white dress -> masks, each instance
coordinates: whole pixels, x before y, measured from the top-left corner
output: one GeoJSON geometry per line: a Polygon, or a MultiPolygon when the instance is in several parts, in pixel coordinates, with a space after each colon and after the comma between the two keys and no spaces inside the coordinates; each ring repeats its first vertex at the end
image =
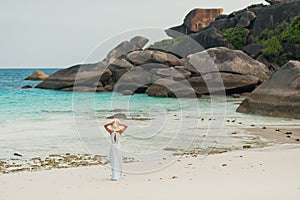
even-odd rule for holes
{"type": "Polygon", "coordinates": [[[122,165],[122,156],[120,152],[120,140],[121,136],[118,132],[114,131],[110,136],[111,136],[111,141],[110,156],[110,160],[112,171],[112,175],[111,180],[119,180],[119,179],[123,178],[122,165]],[[116,136],[116,142],[114,138],[114,137],[116,136]]]}

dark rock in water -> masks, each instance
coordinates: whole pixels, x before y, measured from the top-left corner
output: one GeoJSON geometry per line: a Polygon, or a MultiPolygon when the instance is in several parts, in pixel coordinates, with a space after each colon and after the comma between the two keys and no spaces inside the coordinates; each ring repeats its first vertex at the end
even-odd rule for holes
{"type": "Polygon", "coordinates": [[[78,86],[74,87],[69,87],[61,89],[63,91],[68,91],[83,92],[94,92],[96,91],[96,87],[81,86],[78,86]]]}
{"type": "Polygon", "coordinates": [[[143,51],[134,51],[130,53],[126,56],[126,59],[130,62],[136,65],[142,65],[148,63],[158,63],[165,64],[171,66],[181,66],[184,64],[183,63],[180,59],[175,56],[171,54],[159,51],[145,50],[143,51]]]}
{"type": "Polygon", "coordinates": [[[26,78],[25,79],[25,80],[29,80],[36,81],[45,80],[47,78],[49,77],[47,76],[50,76],[45,73],[39,70],[35,70],[37,71],[34,71],[31,75],[26,78]]]}
{"type": "Polygon", "coordinates": [[[96,92],[107,92],[107,90],[103,87],[97,87],[96,90],[96,92]]]}
{"type": "Polygon", "coordinates": [[[95,85],[98,81],[106,67],[102,62],[98,63],[92,64],[87,64],[77,65],[66,69],[60,70],[51,75],[46,79],[36,86],[36,88],[49,89],[61,89],[65,88],[72,87],[76,84],[76,86],[87,86],[91,87],[95,85]]]}
{"type": "Polygon", "coordinates": [[[138,48],[142,48],[140,49],[144,48],[144,47],[149,41],[150,40],[146,38],[141,36],[137,36],[133,38],[130,40],[130,43],[138,47],[138,48]]]}
{"type": "Polygon", "coordinates": [[[25,85],[25,86],[20,87],[23,89],[29,89],[33,87],[29,85],[25,85]]]}
{"type": "Polygon", "coordinates": [[[300,61],[290,61],[273,74],[270,78],[252,92],[241,104],[238,108],[236,112],[249,113],[278,117],[293,118],[300,119],[300,61]]]}
{"type": "Polygon", "coordinates": [[[126,114],[120,113],[118,113],[111,116],[108,116],[107,119],[127,119],[127,118],[126,114]]]}
{"type": "Polygon", "coordinates": [[[103,88],[108,91],[113,91],[114,90],[114,86],[112,85],[107,85],[103,88]]]}
{"type": "Polygon", "coordinates": [[[188,58],[189,63],[190,63],[196,68],[198,72],[202,74],[214,72],[222,72],[238,74],[243,75],[252,75],[258,77],[260,80],[262,82],[270,76],[268,75],[269,71],[268,68],[263,64],[255,60],[241,51],[228,49],[223,47],[219,47],[217,48],[212,48],[202,52],[190,55],[188,58]]]}
{"type": "Polygon", "coordinates": [[[257,58],[262,52],[263,48],[263,46],[255,43],[254,43],[244,46],[242,50],[246,53],[253,58],[257,58]]]}
{"type": "Polygon", "coordinates": [[[24,156],[19,153],[15,153],[12,155],[16,156],[21,157],[24,156]]]}
{"type": "Polygon", "coordinates": [[[136,37],[132,38],[131,42],[125,41],[119,44],[118,46],[111,50],[103,61],[97,63],[76,65],[69,68],[58,71],[56,73],[52,74],[45,80],[36,86],[37,88],[50,89],[61,89],[74,87],[96,87],[99,79],[103,85],[111,84],[116,81],[125,73],[124,70],[129,70],[133,68],[133,65],[123,58],[130,52],[133,51],[140,50],[143,45],[145,45],[147,39],[142,37],[136,37]]]}
{"type": "Polygon", "coordinates": [[[124,95],[129,96],[134,94],[134,92],[130,90],[125,90],[121,93],[124,95]]]}
{"type": "Polygon", "coordinates": [[[146,90],[146,92],[149,96],[162,97],[168,97],[187,98],[195,98],[196,96],[194,89],[188,85],[187,81],[176,81],[169,79],[160,79],[158,80],[146,90]]]}

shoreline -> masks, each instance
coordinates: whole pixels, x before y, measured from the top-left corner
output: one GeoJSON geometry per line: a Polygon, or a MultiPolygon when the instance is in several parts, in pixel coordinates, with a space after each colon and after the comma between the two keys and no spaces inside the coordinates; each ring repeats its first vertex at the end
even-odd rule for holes
{"type": "MultiPolygon", "coordinates": [[[[187,149],[171,148],[165,148],[164,151],[169,151],[172,155],[171,159],[175,160],[179,157],[189,158],[217,154],[227,153],[250,149],[261,149],[278,146],[284,144],[300,144],[299,137],[300,139],[300,127],[296,126],[285,126],[281,125],[277,126],[273,125],[261,126],[252,126],[240,127],[234,124],[234,127],[228,127],[225,135],[229,136],[229,140],[235,140],[240,142],[240,147],[236,144],[232,148],[224,147],[212,147],[207,150],[196,147],[187,149]]],[[[37,156],[30,158],[26,158],[15,156],[8,159],[4,159],[0,160],[0,175],[22,172],[36,172],[48,170],[94,166],[109,165],[109,160],[107,156],[75,153],[67,153],[61,154],[52,154],[43,157],[37,156]]],[[[141,162],[132,158],[123,157],[123,163],[141,162]]]]}
{"type": "MultiPolygon", "coordinates": [[[[114,182],[110,181],[110,168],[103,166],[95,166],[33,172],[25,172],[2,175],[0,177],[0,189],[1,195],[0,199],[42,199],[57,199],[70,198],[75,199],[94,198],[125,199],[134,198],[152,199],[153,192],[161,195],[155,198],[162,199],[180,199],[188,197],[203,197],[213,199],[280,199],[288,197],[288,199],[298,199],[300,192],[300,186],[299,182],[300,174],[299,170],[300,164],[299,153],[300,155],[300,145],[292,144],[282,144],[274,146],[257,149],[252,149],[235,151],[219,154],[210,155],[202,159],[192,157],[180,159],[168,167],[152,173],[139,174],[125,173],[125,179],[120,181],[114,182]]],[[[138,163],[129,163],[126,165],[138,165],[138,163]]]]}

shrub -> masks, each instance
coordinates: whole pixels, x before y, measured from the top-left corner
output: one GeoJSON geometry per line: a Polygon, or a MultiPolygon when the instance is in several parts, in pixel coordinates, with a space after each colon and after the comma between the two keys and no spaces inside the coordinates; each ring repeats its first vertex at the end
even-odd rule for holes
{"type": "Polygon", "coordinates": [[[227,42],[231,43],[234,47],[236,49],[241,49],[245,46],[247,42],[247,38],[248,32],[246,29],[242,28],[232,29],[234,28],[228,28],[230,29],[225,29],[222,31],[222,35],[226,38],[227,42]]]}

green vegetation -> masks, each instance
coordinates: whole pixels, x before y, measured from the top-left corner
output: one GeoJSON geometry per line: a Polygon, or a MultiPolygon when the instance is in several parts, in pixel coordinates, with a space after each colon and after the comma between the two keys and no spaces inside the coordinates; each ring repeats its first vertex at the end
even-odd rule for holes
{"type": "Polygon", "coordinates": [[[163,48],[161,47],[166,48],[164,49],[168,51],[171,50],[172,47],[179,45],[182,40],[183,39],[187,36],[180,36],[175,39],[167,39],[160,41],[154,43],[153,46],[153,47],[157,47],[158,49],[158,47],[163,48]]]}
{"type": "Polygon", "coordinates": [[[284,49],[283,48],[283,44],[285,43],[300,46],[300,16],[298,16],[292,21],[290,25],[285,21],[279,24],[276,28],[272,30],[266,29],[262,31],[260,35],[255,38],[255,42],[262,45],[264,48],[262,54],[272,61],[276,62],[281,65],[285,64],[290,58],[291,57],[291,53],[283,53],[284,49]]]}
{"type": "Polygon", "coordinates": [[[235,48],[240,50],[241,49],[246,45],[247,41],[246,41],[248,33],[248,32],[249,31],[244,28],[236,28],[238,29],[228,28],[230,29],[225,29],[222,31],[222,35],[226,38],[227,42],[231,43],[235,48]]]}

